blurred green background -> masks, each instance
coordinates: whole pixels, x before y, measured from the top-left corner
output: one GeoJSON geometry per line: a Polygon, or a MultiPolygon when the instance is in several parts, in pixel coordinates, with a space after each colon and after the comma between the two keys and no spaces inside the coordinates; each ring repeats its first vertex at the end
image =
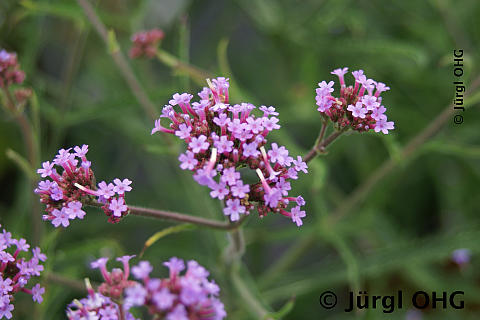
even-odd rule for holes
{"type": "MultiPolygon", "coordinates": [[[[304,155],[314,142],[320,128],[320,118],[315,106],[315,88],[321,80],[336,80],[329,71],[347,65],[351,70],[364,69],[367,76],[390,85],[392,90],[382,95],[389,119],[396,122],[392,135],[368,134],[343,136],[329,148],[328,155],[312,160],[309,174],[292,183],[292,194],[301,194],[307,200],[307,217],[300,229],[283,217],[270,216],[260,220],[253,213],[244,228],[247,247],[240,272],[247,285],[268,311],[280,310],[295,296],[293,308],[283,319],[406,319],[410,303],[405,297],[404,308],[386,316],[380,308],[352,314],[343,312],[348,290],[366,290],[371,294],[392,294],[403,289],[406,297],[414,291],[465,291],[465,310],[424,310],[419,316],[423,319],[478,319],[480,314],[480,227],[479,210],[480,180],[479,91],[471,95],[462,125],[454,125],[451,115],[436,135],[404,156],[404,148],[448,106],[454,93],[453,49],[465,50],[464,82],[468,84],[479,72],[480,2],[475,0],[386,1],[273,1],[104,0],[93,3],[106,27],[113,30],[123,53],[128,53],[132,33],[152,28],[164,29],[166,36],[160,47],[183,60],[217,76],[228,75],[233,80],[231,101],[277,106],[282,130],[271,135],[270,141],[284,145],[295,155],[304,155]],[[468,248],[472,254],[471,263],[460,270],[449,262],[453,249],[468,248]],[[318,303],[320,294],[328,289],[339,295],[339,308],[325,311],[318,303]],[[388,160],[386,171],[367,189],[364,184],[388,160]]],[[[25,85],[35,90],[39,111],[39,161],[51,160],[59,148],[85,144],[90,146],[89,158],[98,180],[111,180],[116,177],[133,179],[133,191],[126,197],[129,203],[223,220],[220,203],[209,198],[208,190],[194,183],[190,173],[179,170],[177,156],[184,146],[172,138],[174,152],[167,148],[160,134],[149,136],[153,123],[135,98],[110,55],[108,49],[84,15],[80,6],[74,0],[0,1],[0,47],[17,52],[23,70],[28,74],[25,85]]],[[[84,221],[75,220],[67,230],[57,230],[47,223],[40,223],[42,248],[48,252],[47,271],[72,279],[100,281],[99,273],[87,268],[90,261],[102,255],[138,254],[149,237],[173,223],[130,216],[117,225],[108,224],[101,210],[90,209],[84,221]]],[[[172,256],[196,260],[209,269],[221,288],[229,319],[256,319],[231,283],[222,255],[228,243],[227,232],[198,229],[166,236],[146,250],[144,258],[154,263],[156,275],[167,275],[161,263],[172,256]]],[[[6,154],[8,149],[27,156],[21,134],[12,117],[3,110],[0,114],[0,223],[15,235],[35,242],[34,227],[41,213],[27,174],[6,154]]],[[[190,77],[155,60],[127,60],[159,113],[174,92],[198,92],[200,88],[190,77]]],[[[82,297],[86,293],[43,278],[47,290],[44,303],[34,308],[29,296],[17,293],[14,319],[64,319],[64,307],[74,298],[82,297]]],[[[35,116],[30,103],[26,110],[30,118],[35,116]]]]}

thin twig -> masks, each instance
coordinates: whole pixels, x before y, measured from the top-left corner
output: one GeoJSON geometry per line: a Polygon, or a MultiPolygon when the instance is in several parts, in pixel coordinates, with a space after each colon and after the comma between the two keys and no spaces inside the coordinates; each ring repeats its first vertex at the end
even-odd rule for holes
{"type": "Polygon", "coordinates": [[[272,320],[272,318],[268,316],[269,312],[261,305],[257,298],[252,295],[248,287],[238,274],[238,267],[240,266],[234,265],[231,271],[231,279],[234,286],[244,301],[246,306],[248,307],[247,309],[256,314],[256,318],[259,319],[272,320]]]}
{"type": "Polygon", "coordinates": [[[49,272],[46,277],[47,281],[62,285],[78,291],[86,291],[86,289],[85,284],[81,281],[75,280],[59,274],[51,272],[49,272]]]}
{"type": "Polygon", "coordinates": [[[317,156],[317,155],[325,153],[325,148],[330,144],[344,132],[345,131],[339,130],[334,131],[330,136],[329,136],[323,140],[321,140],[325,132],[326,128],[326,124],[324,123],[323,122],[322,127],[317,142],[307,154],[305,155],[304,160],[307,163],[317,156]]]}
{"type": "MultiPolygon", "coordinates": [[[[4,87],[3,90],[6,100],[5,106],[15,119],[20,128],[27,151],[27,158],[32,169],[37,168],[38,155],[39,151],[36,144],[34,131],[30,122],[26,115],[23,111],[19,112],[16,107],[15,102],[9,90],[4,87]]],[[[32,242],[35,244],[39,244],[41,239],[42,233],[39,203],[35,200],[32,204],[32,208],[31,212],[33,227],[33,237],[32,242]]],[[[34,188],[36,182],[29,176],[29,181],[34,188]]]]}
{"type": "Polygon", "coordinates": [[[203,85],[205,84],[205,79],[213,76],[206,71],[203,70],[182,61],[176,57],[165,51],[159,48],[156,54],[159,61],[171,68],[187,74],[198,84],[203,85]]]}
{"type": "MultiPolygon", "coordinates": [[[[146,113],[150,118],[155,120],[157,118],[154,104],[150,100],[137,79],[123,54],[119,48],[115,50],[110,50],[110,53],[114,61],[120,70],[127,83],[146,113]]],[[[108,47],[110,41],[107,29],[98,17],[88,0],[77,0],[78,4],[82,7],[87,17],[97,32],[108,47]]]]}
{"type": "Polygon", "coordinates": [[[243,216],[240,220],[235,223],[223,222],[219,221],[185,214],[161,210],[154,209],[150,208],[146,208],[134,206],[129,206],[131,216],[132,215],[141,216],[154,218],[159,219],[170,220],[187,223],[190,223],[207,227],[214,229],[225,230],[234,230],[238,228],[245,220],[246,216],[243,216]]]}

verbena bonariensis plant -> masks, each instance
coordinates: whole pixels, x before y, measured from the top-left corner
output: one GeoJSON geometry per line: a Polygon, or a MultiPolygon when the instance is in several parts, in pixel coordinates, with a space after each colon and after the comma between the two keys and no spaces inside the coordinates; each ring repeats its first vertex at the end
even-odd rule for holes
{"type": "Polygon", "coordinates": [[[10,232],[3,229],[0,235],[0,319],[6,318],[11,320],[14,307],[13,302],[15,293],[21,291],[32,295],[32,299],[38,303],[43,301],[42,295],[46,290],[38,284],[37,284],[30,289],[26,288],[33,277],[39,277],[44,268],[41,262],[46,261],[47,257],[42,253],[38,247],[31,249],[32,255],[29,259],[21,256],[21,252],[29,252],[30,245],[23,238],[18,240],[13,238],[10,232]]]}
{"type": "Polygon", "coordinates": [[[125,179],[121,180],[117,178],[112,183],[100,182],[97,189],[94,173],[91,168],[91,162],[87,160],[86,155],[88,151],[88,145],[82,145],[81,147],[77,146],[68,149],[61,149],[52,162],[47,161],[42,164],[42,168],[36,171],[43,178],[51,178],[39,182],[38,187],[33,191],[40,195],[40,201],[46,205],[46,210],[47,214],[43,216],[43,220],[49,220],[56,227],[62,226],[67,227],[72,219],[83,219],[86,213],[82,209],[83,204],[92,204],[96,200],[103,205],[102,208],[104,212],[108,217],[108,221],[115,224],[130,211],[124,201],[125,193],[132,189],[130,185],[132,181],[125,179]],[[61,174],[56,170],[61,170],[61,174]]]}
{"type": "Polygon", "coordinates": [[[198,94],[201,100],[191,103],[193,95],[187,93],[175,94],[164,108],[151,133],[160,132],[173,134],[187,142],[187,150],[179,156],[181,169],[194,171],[194,178],[199,184],[208,186],[211,190],[210,196],[224,201],[225,206],[222,212],[233,221],[239,220],[242,214],[248,214],[256,205],[260,218],[271,213],[279,213],[292,219],[300,227],[306,212],[300,209],[306,203],[301,196],[292,197],[288,194],[291,189],[290,181],[298,178],[298,171],[308,172],[307,166],[300,156],[293,158],[285,147],[272,143],[269,152],[266,149],[268,133],[280,128],[278,114],[273,107],[260,106],[259,110],[263,112],[263,116],[255,116],[252,112],[256,107],[250,103],[229,104],[229,81],[222,76],[211,81],[207,79],[208,87],[204,87],[198,94]],[[254,170],[260,181],[248,182],[247,177],[248,171],[244,169],[254,170]],[[161,126],[161,118],[170,120],[168,127],[161,126]],[[295,205],[288,209],[290,203],[295,205]]]}
{"type": "Polygon", "coordinates": [[[349,68],[339,68],[330,73],[339,76],[340,88],[340,93],[338,97],[332,96],[334,81],[327,82],[323,81],[318,84],[320,86],[316,90],[316,98],[317,110],[321,113],[323,118],[332,121],[338,130],[346,130],[350,129],[361,132],[372,130],[388,134],[388,130],[394,129],[394,121],[388,121],[385,114],[386,109],[382,104],[382,100],[381,93],[390,90],[384,83],[375,81],[366,77],[363,70],[353,71],[352,74],[355,78],[355,82],[354,86],[346,86],[344,76],[347,72],[349,68]]]}
{"type": "Polygon", "coordinates": [[[188,261],[186,271],[184,275],[179,274],[186,268],[183,260],[174,257],[163,264],[169,268],[169,278],[152,278],[150,274],[154,267],[147,261],[142,261],[131,269],[131,274],[140,281],[129,280],[130,272],[129,260],[135,256],[124,256],[116,259],[122,262],[124,269],[114,268],[109,272],[106,266],[108,259],[104,257],[92,262],[91,267],[100,269],[104,280],[96,292],[88,285],[88,298],[72,301],[67,310],[68,319],[113,319],[134,319],[130,312],[131,308],[144,307],[157,319],[176,320],[222,320],[226,315],[223,304],[218,298],[220,289],[213,280],[208,280],[209,272],[193,260],[188,261]]]}

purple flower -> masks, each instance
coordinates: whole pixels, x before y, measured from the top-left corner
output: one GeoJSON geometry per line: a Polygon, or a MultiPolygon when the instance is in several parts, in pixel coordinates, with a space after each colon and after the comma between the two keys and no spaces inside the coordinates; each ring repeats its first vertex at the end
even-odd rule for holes
{"type": "Polygon", "coordinates": [[[364,106],[365,104],[366,109],[370,111],[377,109],[380,105],[379,101],[378,103],[377,101],[377,97],[368,95],[362,97],[362,102],[364,106]]]}
{"type": "Polygon", "coordinates": [[[372,111],[371,116],[374,120],[378,121],[382,119],[386,120],[388,118],[384,114],[386,110],[387,109],[383,106],[380,106],[372,111]]]}
{"type": "Polygon", "coordinates": [[[88,152],[88,145],[83,144],[82,147],[76,146],[74,147],[75,155],[76,156],[82,159],[84,159],[86,155],[88,152]]]}
{"type": "Polygon", "coordinates": [[[197,138],[198,137],[193,137],[191,142],[189,143],[189,147],[191,148],[193,153],[199,153],[200,151],[208,149],[209,145],[210,145],[208,141],[207,143],[207,138],[205,135],[201,135],[197,138]]]}
{"type": "Polygon", "coordinates": [[[157,292],[153,295],[152,299],[154,303],[159,309],[164,310],[171,308],[176,297],[177,296],[173,294],[166,288],[162,288],[161,290],[157,292]]]}
{"type": "Polygon", "coordinates": [[[52,223],[55,227],[59,227],[60,225],[60,223],[63,227],[67,227],[69,224],[69,215],[64,207],[61,210],[55,209],[52,212],[52,214],[54,218],[52,221],[52,223]]]}
{"type": "Polygon", "coordinates": [[[186,138],[190,137],[190,132],[191,134],[192,129],[191,127],[186,125],[187,124],[180,124],[179,129],[180,130],[175,131],[175,135],[182,139],[186,139],[186,138]]]}
{"type": "Polygon", "coordinates": [[[26,240],[22,238],[23,239],[18,240],[14,240],[13,243],[17,246],[17,250],[23,251],[27,252],[30,247],[30,246],[26,241],[26,240]]]}
{"type": "Polygon", "coordinates": [[[230,216],[230,221],[235,221],[239,220],[240,214],[245,213],[245,207],[240,204],[240,200],[238,199],[230,199],[226,201],[226,206],[223,210],[223,211],[226,216],[230,216]]]}
{"type": "Polygon", "coordinates": [[[140,261],[138,265],[133,267],[132,269],[132,273],[134,276],[136,278],[142,280],[140,279],[148,278],[150,273],[153,269],[153,268],[148,261],[140,261]]]}
{"type": "Polygon", "coordinates": [[[41,253],[41,251],[39,247],[37,247],[32,250],[33,254],[33,256],[37,259],[41,261],[46,261],[47,257],[45,254],[41,253]]]}
{"type": "Polygon", "coordinates": [[[270,192],[266,192],[264,196],[265,203],[272,208],[276,208],[277,207],[279,202],[282,198],[282,192],[280,189],[276,188],[271,188],[270,192]]]}
{"type": "Polygon", "coordinates": [[[79,219],[83,219],[86,213],[82,210],[82,203],[78,201],[73,201],[68,203],[68,207],[65,210],[69,217],[69,219],[74,219],[78,217],[79,219]]]}
{"type": "Polygon", "coordinates": [[[330,73],[336,75],[339,77],[339,79],[341,86],[345,86],[344,77],[344,75],[348,72],[348,68],[346,66],[345,68],[341,69],[343,68],[336,69],[330,73]]]}
{"type": "Polygon", "coordinates": [[[4,305],[2,306],[0,306],[0,319],[2,319],[4,317],[8,319],[11,319],[13,315],[12,315],[11,311],[13,311],[14,307],[12,304],[9,304],[9,301],[5,301],[1,303],[4,305]]]}
{"type": "Polygon", "coordinates": [[[52,171],[54,164],[55,163],[51,163],[48,161],[42,163],[42,169],[38,169],[37,172],[39,175],[40,173],[42,178],[43,178],[47,177],[51,175],[53,171],[52,171]]]}
{"type": "Polygon", "coordinates": [[[306,202],[305,201],[303,197],[302,196],[298,196],[296,199],[296,204],[297,202],[298,206],[304,206],[306,202]]]}
{"type": "Polygon", "coordinates": [[[101,320],[119,320],[118,317],[118,313],[117,308],[116,308],[112,306],[106,306],[106,307],[99,309],[98,313],[101,317],[101,320]]]}
{"type": "Polygon", "coordinates": [[[458,265],[460,266],[464,266],[468,264],[470,262],[471,258],[471,253],[469,249],[458,249],[452,252],[452,261],[458,265]]]}
{"type": "Polygon", "coordinates": [[[147,292],[143,286],[139,284],[136,284],[136,285],[129,287],[125,289],[125,304],[129,306],[140,306],[144,304],[146,296],[147,296],[147,292]]]}
{"type": "Polygon", "coordinates": [[[189,320],[187,313],[184,306],[180,304],[178,305],[177,305],[173,311],[167,314],[166,320],[189,320]]]}
{"type": "Polygon", "coordinates": [[[250,188],[248,184],[246,185],[245,186],[241,180],[239,180],[235,185],[231,187],[232,194],[234,197],[243,198],[245,197],[250,190],[250,188]]]}
{"type": "Polygon", "coordinates": [[[59,201],[63,199],[63,193],[61,189],[57,187],[55,187],[50,190],[51,192],[50,197],[51,195],[52,200],[57,201],[59,201]]]}
{"type": "Polygon", "coordinates": [[[244,143],[243,146],[243,156],[249,158],[247,157],[252,157],[254,158],[258,156],[259,156],[260,152],[258,150],[258,145],[256,142],[253,142],[249,143],[244,143]]]}
{"type": "Polygon", "coordinates": [[[352,112],[353,117],[360,118],[365,118],[367,110],[368,109],[364,108],[362,103],[360,102],[358,102],[354,105],[349,105],[347,108],[347,110],[352,112]]]}
{"type": "Polygon", "coordinates": [[[210,193],[211,197],[214,198],[219,198],[217,199],[222,200],[226,197],[225,196],[229,194],[229,190],[226,188],[226,184],[223,182],[219,182],[221,183],[215,183],[210,186],[212,190],[210,193]]]}
{"type": "Polygon", "coordinates": [[[304,173],[308,173],[308,168],[307,164],[303,161],[301,156],[297,156],[297,160],[293,160],[294,166],[295,166],[295,170],[299,172],[299,171],[303,171],[304,173]]]}
{"type": "Polygon", "coordinates": [[[303,224],[303,221],[301,219],[302,217],[303,219],[306,215],[305,211],[301,211],[299,206],[298,206],[291,208],[291,217],[293,222],[297,224],[298,228],[299,227],[303,224]]]}
{"type": "Polygon", "coordinates": [[[128,210],[128,207],[126,206],[123,198],[118,198],[120,199],[112,199],[110,203],[109,208],[112,212],[113,210],[113,215],[117,217],[121,217],[122,216],[122,212],[124,212],[128,210]]]}
{"type": "Polygon", "coordinates": [[[185,265],[183,261],[184,260],[179,259],[175,257],[172,257],[168,262],[164,262],[163,265],[169,268],[170,274],[170,278],[172,278],[176,277],[179,273],[185,269],[185,265]]]}
{"type": "Polygon", "coordinates": [[[221,181],[231,186],[236,184],[237,180],[240,179],[240,173],[235,171],[235,168],[233,167],[229,168],[224,169],[221,177],[221,181]]]}
{"type": "Polygon", "coordinates": [[[275,117],[265,118],[267,117],[265,117],[261,119],[263,119],[263,123],[262,124],[265,129],[269,131],[272,131],[276,129],[280,129],[280,125],[276,124],[279,122],[279,119],[275,117]]]}
{"type": "Polygon", "coordinates": [[[9,293],[14,288],[10,285],[12,284],[12,280],[9,278],[3,279],[3,277],[0,277],[0,293],[4,294],[4,295],[9,293]]]}
{"type": "Polygon", "coordinates": [[[266,107],[267,106],[262,106],[258,109],[264,112],[264,116],[271,116],[269,115],[277,116],[280,114],[274,110],[276,109],[272,106],[266,107]]]}
{"type": "Polygon", "coordinates": [[[261,133],[264,129],[263,125],[263,121],[260,117],[256,119],[252,117],[248,117],[246,120],[247,124],[248,122],[248,126],[247,128],[255,134],[261,133]]]}
{"type": "Polygon", "coordinates": [[[392,121],[387,122],[387,120],[383,118],[376,122],[374,130],[376,131],[374,132],[378,132],[382,131],[383,134],[388,134],[388,130],[393,130],[394,128],[394,122],[392,121]]]}
{"type": "Polygon", "coordinates": [[[223,113],[215,117],[214,116],[213,122],[220,127],[224,127],[228,125],[230,121],[230,118],[228,118],[227,114],[223,113]]]}
{"type": "Polygon", "coordinates": [[[325,81],[321,81],[323,82],[318,83],[319,89],[316,90],[320,90],[316,92],[318,93],[319,92],[326,94],[329,94],[334,91],[333,87],[334,83],[335,82],[331,81],[328,83],[325,81]]]}
{"type": "Polygon", "coordinates": [[[271,162],[274,163],[279,162],[282,166],[285,162],[288,156],[288,151],[283,145],[279,148],[277,144],[272,142],[271,149],[268,153],[271,162]]]}
{"type": "Polygon", "coordinates": [[[214,146],[217,148],[219,153],[230,152],[232,151],[232,148],[234,144],[234,142],[229,140],[227,136],[221,136],[220,139],[214,142],[214,146]]]}
{"type": "Polygon", "coordinates": [[[114,179],[115,186],[113,190],[115,192],[120,195],[121,195],[132,190],[133,189],[129,186],[132,182],[131,180],[127,179],[123,179],[123,181],[119,180],[121,179],[115,178],[117,179],[114,179]]]}
{"type": "Polygon", "coordinates": [[[39,304],[42,303],[43,299],[42,295],[44,294],[45,290],[46,289],[42,287],[38,284],[36,284],[32,289],[32,297],[33,301],[35,301],[39,303],[39,304]]]}
{"type": "Polygon", "coordinates": [[[186,170],[186,169],[191,170],[193,170],[196,165],[198,164],[198,160],[195,159],[195,157],[194,153],[190,151],[186,151],[186,153],[184,154],[180,154],[179,158],[178,158],[181,163],[180,165],[181,169],[186,170]]]}
{"type": "Polygon", "coordinates": [[[115,191],[114,190],[115,186],[111,183],[107,184],[105,181],[103,181],[98,184],[98,188],[99,188],[97,192],[99,196],[103,196],[105,199],[109,199],[109,198],[114,196],[115,195],[115,191]]]}

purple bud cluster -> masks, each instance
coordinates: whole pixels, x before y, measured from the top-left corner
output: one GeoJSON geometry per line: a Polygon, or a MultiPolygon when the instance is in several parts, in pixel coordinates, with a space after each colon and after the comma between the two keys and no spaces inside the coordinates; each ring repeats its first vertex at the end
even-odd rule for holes
{"type": "Polygon", "coordinates": [[[158,46],[160,42],[164,37],[164,31],[157,29],[151,29],[153,30],[139,32],[134,34],[131,39],[133,44],[132,48],[130,50],[130,56],[132,59],[137,58],[144,56],[151,58],[155,56],[158,46]]]}
{"type": "Polygon", "coordinates": [[[67,316],[71,319],[82,319],[88,315],[93,319],[119,319],[120,311],[120,305],[127,319],[133,319],[129,312],[132,307],[146,307],[149,313],[155,316],[155,319],[178,320],[220,320],[226,317],[224,306],[218,298],[220,290],[217,284],[213,281],[208,280],[209,272],[195,261],[188,261],[186,268],[184,261],[174,257],[163,264],[169,268],[169,278],[154,278],[150,277],[153,267],[148,261],[140,261],[138,265],[131,268],[131,272],[138,281],[128,280],[130,273],[129,260],[134,256],[124,256],[116,259],[123,263],[123,269],[115,268],[108,272],[106,265],[109,258],[101,258],[91,263],[91,267],[100,269],[105,282],[101,284],[96,293],[90,287],[88,297],[79,301],[75,300],[67,310],[67,316]],[[185,275],[179,274],[186,269],[185,275]]]}
{"type": "Polygon", "coordinates": [[[13,84],[19,84],[23,82],[25,78],[25,74],[21,69],[20,71],[20,66],[17,59],[17,55],[14,53],[10,53],[3,49],[0,52],[0,88],[6,88],[13,84]]]}
{"type": "Polygon", "coordinates": [[[198,94],[200,101],[191,103],[193,95],[186,93],[180,94],[176,93],[164,108],[151,133],[160,132],[174,134],[187,143],[187,150],[179,156],[181,169],[194,172],[194,178],[199,184],[208,186],[211,190],[210,195],[225,202],[224,213],[232,221],[238,221],[241,215],[248,214],[256,205],[261,218],[270,212],[279,213],[288,217],[300,227],[305,212],[300,209],[305,203],[302,197],[288,197],[291,188],[290,181],[297,179],[299,170],[307,173],[307,166],[300,156],[293,158],[285,147],[272,142],[270,150],[266,150],[267,141],[266,137],[272,131],[280,128],[278,114],[273,107],[260,106],[259,110],[263,112],[263,116],[255,116],[252,111],[257,108],[250,103],[229,105],[229,82],[227,78],[219,77],[211,81],[207,79],[208,87],[204,87],[198,94]],[[244,179],[248,173],[248,168],[258,176],[255,182],[249,183],[244,179]],[[163,117],[171,122],[167,127],[162,126],[161,121],[163,117]],[[292,208],[288,209],[290,203],[294,204],[292,208]]]}
{"type": "Polygon", "coordinates": [[[44,268],[41,262],[46,261],[47,257],[42,253],[38,247],[31,249],[32,256],[29,260],[24,257],[20,257],[21,252],[28,252],[30,247],[25,239],[13,239],[11,233],[3,229],[0,235],[0,319],[11,319],[14,308],[13,302],[15,294],[20,291],[31,294],[34,302],[41,303],[43,300],[42,295],[46,290],[38,284],[29,289],[25,288],[32,277],[39,277],[44,268]]]}
{"type": "Polygon", "coordinates": [[[91,162],[87,160],[88,145],[66,149],[60,149],[58,153],[52,162],[47,161],[42,164],[42,168],[38,169],[37,172],[43,178],[50,178],[39,182],[38,187],[33,191],[40,195],[40,201],[46,205],[46,213],[43,217],[44,220],[48,220],[56,227],[62,226],[65,227],[69,226],[71,220],[78,218],[83,219],[86,213],[82,209],[83,204],[92,204],[97,200],[102,206],[103,211],[108,217],[108,222],[115,223],[128,214],[128,208],[124,200],[125,193],[132,189],[129,185],[133,182],[127,179],[122,180],[118,179],[114,179],[113,183],[107,183],[103,181],[98,184],[98,189],[95,183],[95,177],[91,168],[91,162]],[[58,169],[63,171],[60,173],[56,170],[58,169]]]}
{"type": "Polygon", "coordinates": [[[381,93],[390,90],[384,83],[375,81],[366,77],[363,70],[353,71],[352,74],[355,78],[355,82],[354,86],[346,86],[344,76],[347,72],[349,68],[339,68],[330,73],[339,76],[340,88],[340,96],[336,97],[332,96],[334,81],[327,82],[323,81],[318,84],[320,86],[316,90],[316,99],[317,109],[325,119],[329,119],[336,124],[338,130],[352,129],[361,132],[365,132],[371,130],[388,134],[388,131],[394,129],[394,121],[388,121],[385,114],[386,109],[382,104],[382,100],[381,93]]]}

